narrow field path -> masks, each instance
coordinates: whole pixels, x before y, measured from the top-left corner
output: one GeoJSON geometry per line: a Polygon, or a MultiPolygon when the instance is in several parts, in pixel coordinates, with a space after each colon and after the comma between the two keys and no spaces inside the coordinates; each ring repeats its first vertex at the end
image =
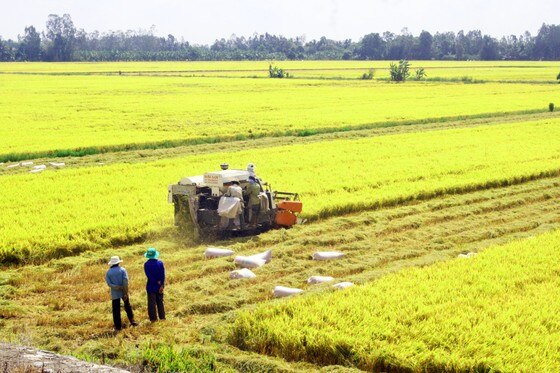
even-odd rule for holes
{"type": "Polygon", "coordinates": [[[96,373],[125,373],[129,371],[107,366],[103,366],[82,361],[72,357],[59,355],[51,352],[43,351],[27,347],[3,343],[0,342],[0,372],[7,373],[11,372],[30,373],[81,373],[85,372],[96,373]]]}

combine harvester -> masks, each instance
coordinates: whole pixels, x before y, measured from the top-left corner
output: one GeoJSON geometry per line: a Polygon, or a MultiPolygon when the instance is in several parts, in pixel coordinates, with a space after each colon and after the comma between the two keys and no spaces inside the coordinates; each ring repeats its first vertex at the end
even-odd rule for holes
{"type": "Polygon", "coordinates": [[[270,185],[256,177],[254,173],[254,165],[249,164],[246,170],[229,169],[229,164],[221,164],[221,171],[208,172],[203,175],[183,178],[176,184],[168,185],[168,203],[174,203],[175,225],[187,230],[193,229],[196,238],[209,240],[229,234],[255,235],[276,228],[288,228],[304,222],[296,215],[302,211],[302,204],[297,193],[273,191],[270,185]],[[249,200],[248,193],[252,183],[258,185],[259,191],[258,196],[259,202],[256,217],[248,204],[249,200]]]}

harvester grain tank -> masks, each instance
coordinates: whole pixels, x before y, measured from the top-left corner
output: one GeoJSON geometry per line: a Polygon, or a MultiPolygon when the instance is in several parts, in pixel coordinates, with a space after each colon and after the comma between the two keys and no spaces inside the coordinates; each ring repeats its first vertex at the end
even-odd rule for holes
{"type": "Polygon", "coordinates": [[[255,176],[254,165],[250,164],[246,170],[236,169],[229,169],[228,164],[222,164],[220,171],[207,172],[203,175],[185,177],[176,184],[168,185],[168,202],[174,204],[175,225],[187,229],[193,229],[196,236],[204,238],[212,238],[221,233],[230,232],[239,232],[249,234],[257,234],[270,229],[282,227],[287,228],[302,222],[297,216],[302,210],[302,204],[297,193],[276,191],[267,183],[255,176]],[[258,198],[258,211],[255,216],[251,216],[253,212],[248,206],[249,198],[246,193],[253,182],[258,184],[259,191],[258,198]],[[229,190],[231,186],[240,187],[243,192],[243,200],[230,196],[229,190]]]}

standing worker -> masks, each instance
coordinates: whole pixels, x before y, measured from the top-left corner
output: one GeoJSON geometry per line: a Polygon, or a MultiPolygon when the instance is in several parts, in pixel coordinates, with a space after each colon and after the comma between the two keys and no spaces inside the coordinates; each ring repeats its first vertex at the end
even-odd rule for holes
{"type": "Polygon", "coordinates": [[[228,225],[229,227],[233,223],[234,226],[243,229],[244,227],[243,202],[243,190],[240,185],[238,181],[234,180],[228,188],[227,192],[225,194],[226,197],[231,197],[237,199],[237,204],[233,209],[235,214],[234,218],[230,218],[228,225]]]}
{"type": "Polygon", "coordinates": [[[248,213],[248,217],[247,219],[250,225],[256,227],[258,222],[258,216],[260,208],[260,203],[259,195],[261,191],[261,188],[254,176],[248,176],[249,184],[246,190],[246,194],[248,197],[247,207],[248,213]]]}
{"type": "Polygon", "coordinates": [[[256,178],[255,167],[256,166],[252,163],[249,163],[247,166],[247,170],[249,173],[249,175],[256,178]]]}
{"type": "Polygon", "coordinates": [[[163,262],[157,259],[159,256],[159,252],[154,248],[149,248],[144,255],[148,260],[144,263],[144,269],[147,279],[147,283],[146,287],[148,308],[149,321],[154,322],[158,320],[158,315],[160,320],[166,320],[164,305],[165,270],[163,262]]]}
{"type": "Polygon", "coordinates": [[[120,303],[122,298],[124,304],[124,308],[131,326],[137,326],[137,324],[134,320],[133,312],[129,301],[128,286],[129,280],[127,272],[124,268],[118,265],[123,261],[117,256],[113,256],[108,263],[110,267],[106,274],[106,284],[110,287],[112,302],[112,310],[114,326],[115,330],[120,331],[122,327],[120,303]]]}

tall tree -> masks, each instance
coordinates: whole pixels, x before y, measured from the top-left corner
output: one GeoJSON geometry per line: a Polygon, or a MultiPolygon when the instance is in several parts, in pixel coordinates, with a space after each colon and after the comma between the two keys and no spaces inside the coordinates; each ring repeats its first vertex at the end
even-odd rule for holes
{"type": "Polygon", "coordinates": [[[13,49],[11,45],[11,40],[4,41],[0,36],[0,61],[4,62],[7,61],[13,61],[14,59],[14,53],[13,49]]]}
{"type": "Polygon", "coordinates": [[[418,53],[418,58],[423,60],[427,60],[431,59],[432,55],[432,47],[433,39],[432,35],[428,32],[426,31],[422,31],[419,36],[418,53]]]}
{"type": "Polygon", "coordinates": [[[358,58],[368,60],[377,60],[383,58],[384,46],[384,42],[381,37],[378,33],[370,33],[372,34],[365,35],[361,41],[360,45],[357,49],[358,58]]]}
{"type": "Polygon", "coordinates": [[[46,24],[46,36],[49,41],[47,52],[48,59],[52,61],[70,61],[72,57],[76,29],[69,14],[65,14],[61,17],[55,14],[50,14],[46,24]]]}
{"type": "Polygon", "coordinates": [[[543,24],[540,29],[535,39],[535,54],[537,58],[541,59],[552,60],[556,60],[560,58],[560,25],[549,25],[543,24]]]}
{"type": "Polygon", "coordinates": [[[498,58],[498,45],[495,39],[487,35],[485,35],[482,40],[482,46],[480,52],[480,59],[483,60],[497,60],[498,58]]]}
{"type": "Polygon", "coordinates": [[[435,58],[440,60],[447,59],[455,58],[455,53],[456,49],[455,42],[455,35],[453,32],[439,33],[439,32],[434,35],[433,40],[433,46],[434,50],[435,58]]]}
{"type": "Polygon", "coordinates": [[[18,56],[20,60],[33,61],[37,61],[41,60],[41,56],[42,52],[41,47],[41,39],[40,35],[36,30],[34,26],[29,26],[25,28],[25,32],[24,36],[19,38],[18,56]]]}

